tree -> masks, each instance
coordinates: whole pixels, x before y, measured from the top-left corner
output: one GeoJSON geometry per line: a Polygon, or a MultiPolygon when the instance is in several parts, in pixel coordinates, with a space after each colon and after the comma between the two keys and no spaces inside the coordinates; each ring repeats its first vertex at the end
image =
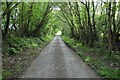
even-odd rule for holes
{"type": "Polygon", "coordinates": [[[50,12],[51,12],[52,8],[51,9],[51,4],[48,2],[47,6],[42,18],[38,24],[36,28],[33,32],[34,34],[32,35],[37,36],[38,36],[39,33],[41,28],[46,22],[47,20],[48,22],[47,18],[48,19],[47,17],[50,12]]]}

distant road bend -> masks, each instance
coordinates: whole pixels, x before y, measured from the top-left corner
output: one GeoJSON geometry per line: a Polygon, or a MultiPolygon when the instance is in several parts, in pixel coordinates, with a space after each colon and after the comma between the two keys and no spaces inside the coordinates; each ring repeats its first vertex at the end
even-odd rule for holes
{"type": "Polygon", "coordinates": [[[67,46],[62,40],[60,36],[56,36],[50,44],[45,48],[43,50],[37,58],[32,62],[31,67],[29,67],[23,75],[22,77],[25,78],[98,78],[97,74],[87,65],[82,61],[82,59],[69,48],[67,46]]]}

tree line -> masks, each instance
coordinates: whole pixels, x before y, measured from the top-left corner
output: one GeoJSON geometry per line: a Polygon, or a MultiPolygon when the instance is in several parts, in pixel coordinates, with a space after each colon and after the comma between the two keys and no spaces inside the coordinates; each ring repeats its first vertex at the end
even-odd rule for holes
{"type": "Polygon", "coordinates": [[[52,10],[51,6],[52,6],[49,2],[47,3],[41,3],[29,2],[31,3],[25,2],[27,3],[23,2],[3,2],[2,4],[2,8],[3,12],[1,16],[0,21],[2,21],[2,30],[3,38],[5,38],[10,35],[14,33],[15,35],[20,36],[39,36],[40,34],[40,29],[44,26],[46,25],[49,20],[50,17],[49,14],[52,10]]]}
{"type": "Polygon", "coordinates": [[[120,1],[118,2],[103,2],[105,1],[97,2],[93,2],[95,1],[89,2],[85,2],[79,1],[81,2],[73,2],[53,3],[49,2],[45,3],[25,2],[4,2],[2,3],[2,7],[3,13],[0,19],[1,22],[2,20],[2,30],[3,38],[5,38],[10,35],[13,34],[23,37],[24,36],[28,36],[26,37],[32,36],[34,37],[41,36],[43,32],[45,34],[43,35],[48,34],[54,32],[56,27],[57,26],[61,27],[62,32],[68,32],[64,34],[66,34],[71,33],[68,35],[78,41],[82,42],[84,46],[85,45],[86,45],[90,47],[94,47],[97,42],[100,43],[100,42],[105,44],[107,45],[106,48],[111,51],[119,49],[120,41],[120,1]],[[61,22],[62,21],[63,26],[59,26],[61,22]],[[53,10],[54,8],[58,9],[60,10],[53,10]],[[67,25],[67,29],[65,29],[66,27],[67,25]],[[69,30],[70,28],[70,32],[69,30]]]}
{"type": "Polygon", "coordinates": [[[64,3],[61,5],[58,4],[58,5],[61,9],[61,10],[58,17],[60,20],[68,25],[69,25],[71,32],[71,37],[78,41],[82,42],[84,46],[85,45],[88,45],[86,46],[93,47],[98,41],[99,43],[101,42],[106,44],[107,45],[106,48],[111,51],[114,50],[119,49],[120,41],[120,2],[106,2],[102,1],[97,3],[97,2],[91,1],[93,2],[77,2],[71,3],[73,2],[64,3]]]}

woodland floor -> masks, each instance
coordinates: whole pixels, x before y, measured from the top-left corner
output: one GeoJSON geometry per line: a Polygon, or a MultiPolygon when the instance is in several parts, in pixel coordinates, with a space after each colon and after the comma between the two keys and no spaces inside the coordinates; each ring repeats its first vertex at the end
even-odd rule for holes
{"type": "Polygon", "coordinates": [[[32,61],[31,65],[24,73],[22,77],[23,78],[96,78],[98,77],[94,70],[85,63],[82,60],[77,54],[74,54],[74,51],[67,47],[65,43],[62,40],[60,36],[56,36],[47,47],[43,49],[39,56],[33,61],[32,61]]]}
{"type": "Polygon", "coordinates": [[[36,58],[39,54],[37,53],[40,53],[41,49],[40,48],[36,48],[34,49],[27,49],[22,52],[22,54],[17,55],[10,57],[12,56],[3,56],[3,65],[2,65],[4,69],[3,72],[4,73],[2,73],[4,78],[16,78],[21,77],[24,71],[28,68],[30,67],[28,66],[30,66],[32,61],[35,59],[36,59],[36,58]]]}

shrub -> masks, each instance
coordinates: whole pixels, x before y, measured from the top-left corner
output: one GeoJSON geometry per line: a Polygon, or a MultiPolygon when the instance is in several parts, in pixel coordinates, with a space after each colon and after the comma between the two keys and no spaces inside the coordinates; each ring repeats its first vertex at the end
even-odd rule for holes
{"type": "Polygon", "coordinates": [[[52,38],[52,37],[48,35],[44,36],[42,36],[42,38],[28,37],[20,37],[13,35],[9,36],[4,42],[4,48],[3,46],[4,50],[3,50],[5,55],[7,54],[5,53],[11,54],[9,55],[14,55],[19,53],[23,51],[23,49],[29,48],[27,49],[31,48],[34,48],[40,46],[38,47],[42,46],[44,40],[45,43],[51,40],[52,38]]]}
{"type": "Polygon", "coordinates": [[[13,48],[9,48],[9,50],[8,50],[10,55],[14,55],[18,52],[17,51],[16,49],[12,47],[13,48]]]}
{"type": "Polygon", "coordinates": [[[32,42],[31,47],[34,48],[39,46],[35,43],[33,42],[32,42]]]}
{"type": "Polygon", "coordinates": [[[11,76],[12,72],[9,70],[5,70],[2,72],[2,76],[7,77],[7,76],[11,76]]]}

